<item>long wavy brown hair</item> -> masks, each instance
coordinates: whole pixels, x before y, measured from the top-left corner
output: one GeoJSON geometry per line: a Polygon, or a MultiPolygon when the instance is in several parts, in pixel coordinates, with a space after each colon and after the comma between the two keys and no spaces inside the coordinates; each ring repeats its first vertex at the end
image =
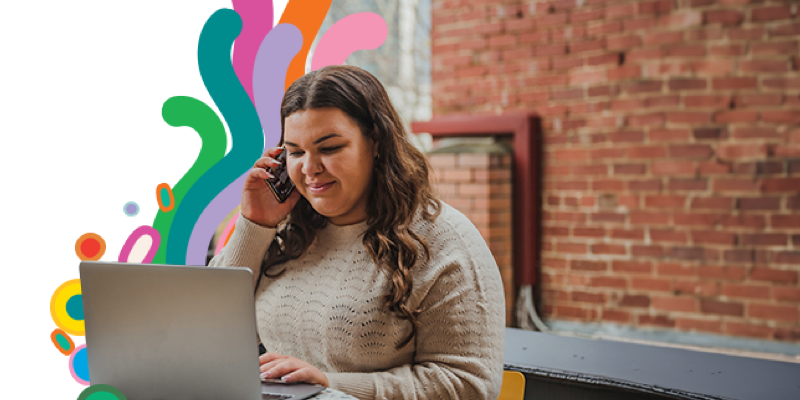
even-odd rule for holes
{"type": "MultiPolygon", "coordinates": [[[[421,310],[410,308],[408,302],[413,286],[410,270],[417,264],[419,256],[417,244],[421,245],[425,258],[431,258],[428,244],[411,229],[411,223],[418,211],[426,221],[433,221],[441,211],[441,202],[433,195],[429,177],[429,164],[426,157],[412,144],[401,120],[381,83],[368,72],[354,66],[329,66],[309,73],[295,81],[285,93],[281,108],[282,145],[286,118],[297,111],[333,107],[340,109],[357,123],[363,135],[377,143],[378,155],[374,163],[367,203],[368,225],[363,237],[363,243],[375,264],[390,274],[392,283],[389,292],[383,296],[383,306],[397,317],[411,322],[411,333],[396,345],[398,349],[409,343],[415,336],[419,325],[417,317],[421,310]]],[[[284,272],[271,272],[272,267],[300,256],[316,238],[316,231],[326,226],[328,219],[316,212],[302,196],[287,218],[278,227],[277,233],[266,254],[259,277],[275,278],[284,272]]]]}

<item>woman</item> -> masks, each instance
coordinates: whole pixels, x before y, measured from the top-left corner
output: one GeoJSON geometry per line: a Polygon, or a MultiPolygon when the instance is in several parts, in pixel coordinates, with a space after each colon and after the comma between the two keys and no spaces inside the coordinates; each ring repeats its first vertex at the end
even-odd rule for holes
{"type": "Polygon", "coordinates": [[[331,66],[310,73],[295,81],[285,93],[281,109],[282,141],[287,153],[287,172],[297,188],[285,202],[279,204],[263,180],[273,176],[265,169],[279,165],[275,160],[282,148],[272,148],[256,162],[243,187],[240,218],[226,247],[209,265],[245,267],[252,269],[256,283],[256,307],[259,336],[268,353],[260,356],[262,377],[326,385],[362,399],[497,399],[502,377],[504,342],[504,300],[501,278],[490,251],[474,225],[458,211],[434,198],[430,185],[427,158],[412,145],[382,85],[371,74],[353,66],[331,66]]]}

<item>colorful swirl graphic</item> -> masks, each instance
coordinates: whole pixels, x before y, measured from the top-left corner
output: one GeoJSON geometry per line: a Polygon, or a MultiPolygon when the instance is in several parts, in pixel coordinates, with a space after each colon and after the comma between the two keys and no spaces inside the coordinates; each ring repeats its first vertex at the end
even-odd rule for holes
{"type": "MultiPolygon", "coordinates": [[[[120,251],[118,262],[204,265],[210,239],[219,223],[239,204],[245,174],[266,149],[278,144],[281,130],[279,109],[285,89],[306,72],[304,68],[310,47],[333,0],[289,1],[278,25],[273,28],[273,1],[255,0],[233,0],[234,10],[222,9],[210,16],[200,34],[198,45],[198,66],[205,86],[230,129],[231,150],[225,154],[228,143],[224,124],[217,113],[202,101],[186,96],[173,96],[163,103],[162,116],[166,123],[175,127],[190,127],[201,137],[202,147],[193,165],[172,188],[167,182],[155,186],[159,210],[151,226],[142,225],[131,233],[120,251]],[[231,58],[231,52],[235,40],[236,48],[231,58]]],[[[79,384],[90,385],[86,344],[76,345],[70,335],[83,337],[85,328],[80,280],[74,279],[64,283],[54,291],[50,304],[51,317],[58,328],[51,332],[50,339],[59,353],[69,357],[69,372],[79,384]]],[[[387,38],[387,27],[383,18],[373,13],[359,13],[344,18],[333,25],[319,42],[311,70],[342,63],[355,50],[378,48],[387,38]]],[[[96,233],[86,233],[75,241],[75,252],[80,260],[100,260],[107,248],[104,239],[96,233]]],[[[125,395],[111,385],[96,384],[84,389],[77,400],[105,399],[126,400],[125,395]]],[[[225,229],[214,253],[219,253],[235,229],[236,215],[225,229]]],[[[124,215],[134,217],[140,213],[139,205],[132,201],[123,206],[124,215]]]]}

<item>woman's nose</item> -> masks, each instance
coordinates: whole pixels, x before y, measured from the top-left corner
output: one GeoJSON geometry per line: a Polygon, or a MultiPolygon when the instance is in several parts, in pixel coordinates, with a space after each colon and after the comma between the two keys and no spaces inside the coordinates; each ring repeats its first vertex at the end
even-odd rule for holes
{"type": "Polygon", "coordinates": [[[313,176],[322,172],[323,168],[321,161],[318,157],[310,155],[306,155],[308,156],[303,160],[303,164],[301,168],[302,173],[307,176],[313,176]]]}

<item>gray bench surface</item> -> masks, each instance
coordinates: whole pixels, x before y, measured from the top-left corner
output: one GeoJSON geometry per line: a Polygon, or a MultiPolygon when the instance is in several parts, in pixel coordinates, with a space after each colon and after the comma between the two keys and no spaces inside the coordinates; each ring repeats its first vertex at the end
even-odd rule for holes
{"type": "Polygon", "coordinates": [[[698,399],[735,399],[739,400],[800,399],[800,364],[629,343],[578,338],[506,328],[505,357],[506,368],[520,371],[544,378],[571,381],[577,384],[592,385],[659,394],[675,398],[698,399]]]}

